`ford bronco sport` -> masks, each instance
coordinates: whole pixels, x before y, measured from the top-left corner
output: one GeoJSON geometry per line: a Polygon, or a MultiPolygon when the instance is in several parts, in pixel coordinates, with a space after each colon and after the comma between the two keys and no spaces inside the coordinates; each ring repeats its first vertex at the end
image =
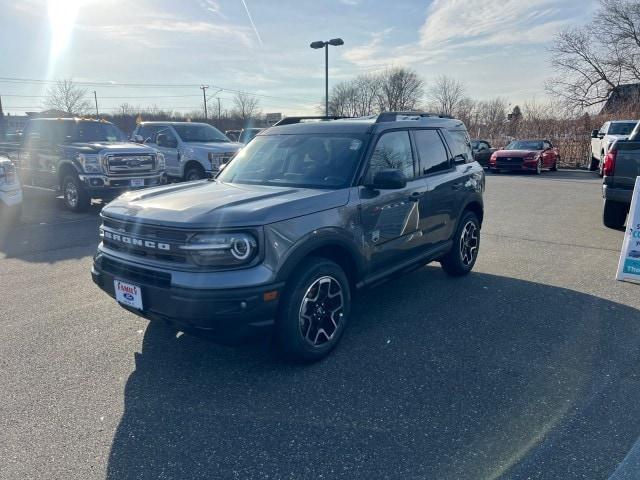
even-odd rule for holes
{"type": "Polygon", "coordinates": [[[468,133],[462,121],[416,112],[388,112],[372,118],[310,121],[303,118],[287,118],[255,137],[213,180],[171,185],[125,194],[102,209],[101,241],[91,270],[94,282],[129,311],[151,320],[164,320],[185,332],[206,331],[209,336],[225,338],[263,327],[272,327],[280,350],[293,359],[312,361],[324,357],[337,344],[349,320],[353,290],[379,283],[389,277],[438,260],[447,273],[457,276],[467,274],[473,267],[479,251],[485,180],[482,167],[473,160],[468,133]]]}

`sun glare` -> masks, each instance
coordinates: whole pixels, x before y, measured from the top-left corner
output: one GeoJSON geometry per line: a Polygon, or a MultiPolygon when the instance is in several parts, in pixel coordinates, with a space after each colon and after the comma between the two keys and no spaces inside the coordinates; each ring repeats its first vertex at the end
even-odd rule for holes
{"type": "Polygon", "coordinates": [[[50,56],[49,60],[50,64],[54,64],[58,58],[66,49],[71,39],[78,12],[83,0],[48,0],[48,12],[51,36],[50,41],[50,56]]]}

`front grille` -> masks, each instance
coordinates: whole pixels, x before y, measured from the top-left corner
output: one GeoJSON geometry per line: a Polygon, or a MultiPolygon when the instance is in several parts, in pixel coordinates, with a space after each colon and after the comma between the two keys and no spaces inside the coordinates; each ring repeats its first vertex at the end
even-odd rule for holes
{"type": "Polygon", "coordinates": [[[188,253],[179,247],[187,243],[190,234],[177,230],[167,229],[130,222],[124,222],[105,218],[101,227],[103,244],[110,249],[123,252],[128,254],[160,261],[184,264],[189,262],[188,253]]]}
{"type": "Polygon", "coordinates": [[[215,169],[219,167],[220,165],[228,163],[232,159],[236,152],[214,153],[213,152],[209,154],[209,159],[212,165],[212,168],[215,169]]]}
{"type": "Polygon", "coordinates": [[[167,273],[127,265],[110,259],[103,256],[100,264],[102,269],[106,272],[122,280],[128,280],[158,287],[167,288],[171,285],[171,275],[167,273]]]}
{"type": "Polygon", "coordinates": [[[522,167],[523,163],[523,157],[498,157],[496,160],[496,168],[514,169],[518,169],[522,167]]]}
{"type": "Polygon", "coordinates": [[[114,175],[124,175],[147,174],[155,171],[155,155],[141,155],[119,154],[107,154],[105,157],[106,167],[107,173],[114,175]]]}

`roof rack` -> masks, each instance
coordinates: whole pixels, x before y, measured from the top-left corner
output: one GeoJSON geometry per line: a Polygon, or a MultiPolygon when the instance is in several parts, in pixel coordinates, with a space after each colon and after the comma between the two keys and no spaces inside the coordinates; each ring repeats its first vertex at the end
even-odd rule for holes
{"type": "MultiPolygon", "coordinates": [[[[392,122],[404,120],[411,120],[407,118],[403,118],[399,119],[398,117],[421,117],[419,118],[429,117],[452,119],[453,117],[446,115],[435,113],[430,112],[414,111],[395,111],[393,112],[383,112],[377,116],[376,123],[388,122],[392,122]]],[[[417,120],[418,118],[413,118],[417,120]]]]}
{"type": "Polygon", "coordinates": [[[277,126],[294,124],[301,123],[305,120],[316,120],[323,121],[336,120],[350,117],[338,116],[292,116],[290,117],[285,117],[277,122],[272,126],[277,126]]]}

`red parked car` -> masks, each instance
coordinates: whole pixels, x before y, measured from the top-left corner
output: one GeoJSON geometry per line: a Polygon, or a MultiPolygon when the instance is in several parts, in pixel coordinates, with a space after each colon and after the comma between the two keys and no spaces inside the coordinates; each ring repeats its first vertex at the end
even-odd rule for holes
{"type": "Polygon", "coordinates": [[[551,171],[556,171],[560,156],[557,149],[548,140],[518,140],[512,142],[506,147],[493,153],[490,159],[489,165],[490,171],[498,173],[503,170],[514,171],[529,171],[540,174],[543,169],[547,169],[551,171]]]}

